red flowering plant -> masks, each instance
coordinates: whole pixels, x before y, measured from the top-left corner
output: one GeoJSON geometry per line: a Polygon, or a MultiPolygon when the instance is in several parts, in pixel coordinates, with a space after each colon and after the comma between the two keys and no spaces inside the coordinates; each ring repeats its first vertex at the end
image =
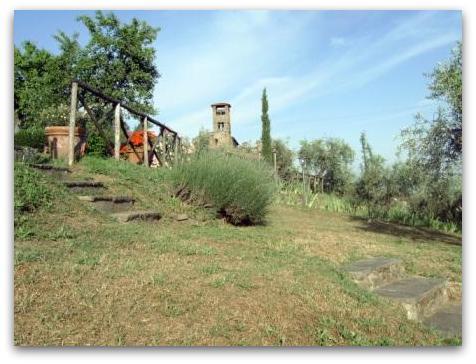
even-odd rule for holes
{"type": "MultiPolygon", "coordinates": [[[[134,131],[130,136],[129,142],[135,147],[138,147],[143,146],[144,135],[144,131],[142,130],[138,130],[140,131],[134,131]]],[[[156,138],[157,137],[155,133],[151,131],[148,131],[148,139],[153,142],[156,138]]],[[[120,152],[127,152],[128,150],[129,143],[126,143],[121,146],[120,152]]]]}

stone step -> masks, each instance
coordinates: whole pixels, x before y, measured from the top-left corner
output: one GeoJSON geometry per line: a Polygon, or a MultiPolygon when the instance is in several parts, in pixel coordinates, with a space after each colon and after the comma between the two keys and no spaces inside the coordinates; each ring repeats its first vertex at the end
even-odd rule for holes
{"type": "Polygon", "coordinates": [[[71,173],[71,170],[68,168],[63,167],[59,167],[47,164],[29,164],[30,167],[46,172],[57,173],[61,173],[66,174],[71,173]]]}
{"type": "Polygon", "coordinates": [[[86,187],[99,188],[104,187],[104,184],[101,182],[95,181],[79,180],[77,181],[65,181],[64,184],[68,187],[86,187]]]}
{"type": "Polygon", "coordinates": [[[417,277],[409,277],[385,285],[375,289],[375,293],[381,296],[395,301],[401,303],[406,310],[408,319],[421,321],[425,318],[433,314],[438,308],[447,303],[448,299],[446,289],[446,283],[445,279],[417,277]]]}
{"type": "Polygon", "coordinates": [[[361,260],[350,263],[344,266],[343,270],[347,272],[357,284],[367,289],[372,290],[380,286],[391,282],[402,277],[404,273],[404,269],[401,260],[393,258],[379,257],[361,260]]]}
{"type": "Polygon", "coordinates": [[[440,308],[432,315],[424,319],[423,322],[424,324],[437,330],[445,337],[462,337],[462,307],[461,303],[450,303],[445,305],[440,308]]]}
{"type": "Polygon", "coordinates": [[[102,182],[85,180],[78,180],[76,181],[65,181],[64,184],[71,192],[82,193],[93,193],[102,192],[105,188],[104,184],[102,182]]]}
{"type": "Polygon", "coordinates": [[[89,195],[85,196],[77,196],[82,201],[92,203],[94,207],[104,212],[108,212],[108,213],[128,211],[134,205],[135,201],[132,197],[126,196],[94,196],[89,195]]]}
{"type": "Polygon", "coordinates": [[[134,211],[130,212],[122,212],[110,214],[120,222],[128,222],[132,221],[137,220],[151,221],[160,220],[162,216],[159,212],[153,211],[134,211]]]}

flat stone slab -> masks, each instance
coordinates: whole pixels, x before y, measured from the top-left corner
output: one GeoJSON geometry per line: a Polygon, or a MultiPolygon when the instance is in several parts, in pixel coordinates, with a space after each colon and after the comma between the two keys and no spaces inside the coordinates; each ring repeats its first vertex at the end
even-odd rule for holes
{"type": "Polygon", "coordinates": [[[404,272],[404,268],[400,259],[381,257],[377,257],[368,259],[356,261],[348,264],[343,267],[344,271],[350,274],[353,280],[360,285],[371,290],[377,287],[395,280],[401,278],[404,272]]]}
{"type": "Polygon", "coordinates": [[[78,196],[78,198],[82,201],[91,202],[95,202],[104,201],[116,203],[126,203],[135,202],[135,199],[131,197],[127,196],[78,196]]]}
{"type": "Polygon", "coordinates": [[[86,196],[77,196],[81,200],[90,203],[96,208],[104,212],[111,213],[127,211],[131,209],[136,201],[132,197],[126,196],[94,196],[88,195],[86,196]]]}
{"type": "Polygon", "coordinates": [[[102,182],[94,181],[66,181],[65,180],[64,185],[69,188],[75,188],[73,187],[80,188],[104,188],[104,184],[102,182]]]}
{"type": "Polygon", "coordinates": [[[46,164],[29,164],[30,167],[44,171],[49,172],[66,173],[64,174],[71,173],[71,170],[67,168],[63,167],[59,167],[46,164]]]}
{"type": "Polygon", "coordinates": [[[409,277],[388,284],[378,288],[374,292],[381,296],[401,303],[407,311],[408,318],[414,320],[420,320],[434,313],[436,309],[447,302],[446,283],[445,279],[418,277],[409,277]]]}
{"type": "Polygon", "coordinates": [[[453,337],[462,336],[462,307],[461,303],[451,303],[444,306],[439,309],[432,315],[426,318],[423,322],[426,325],[435,329],[439,331],[446,337],[453,337]]]}
{"type": "Polygon", "coordinates": [[[123,212],[110,214],[120,222],[127,222],[137,220],[153,221],[161,219],[162,215],[158,212],[152,211],[135,211],[131,212],[123,212]]]}

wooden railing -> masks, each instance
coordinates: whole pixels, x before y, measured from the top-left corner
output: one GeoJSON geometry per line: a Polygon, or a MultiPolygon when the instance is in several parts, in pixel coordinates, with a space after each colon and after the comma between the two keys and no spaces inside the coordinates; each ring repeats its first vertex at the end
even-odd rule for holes
{"type": "Polygon", "coordinates": [[[159,164],[164,164],[166,158],[169,153],[166,138],[172,136],[173,140],[173,155],[176,163],[177,162],[181,145],[181,140],[177,132],[166,125],[156,120],[150,116],[129,106],[122,101],[109,96],[80,80],[73,80],[71,84],[71,102],[69,132],[69,137],[68,164],[71,166],[74,162],[74,134],[76,122],[76,115],[78,103],[78,98],[86,112],[95,126],[99,134],[105,141],[108,149],[112,152],[116,160],[120,160],[121,132],[123,133],[126,139],[126,144],[129,144],[139,160],[148,168],[151,157],[155,156],[159,164]],[[111,104],[115,107],[114,116],[114,143],[112,144],[96,118],[92,110],[87,103],[83,94],[78,92],[79,89],[89,93],[111,104]],[[140,122],[143,129],[143,149],[142,156],[136,150],[134,145],[131,141],[132,134],[128,135],[126,126],[121,114],[121,109],[125,109],[131,114],[139,117],[140,122]],[[150,123],[160,127],[160,132],[155,142],[149,140],[147,131],[150,123]],[[160,149],[160,142],[166,146],[160,149]]]}

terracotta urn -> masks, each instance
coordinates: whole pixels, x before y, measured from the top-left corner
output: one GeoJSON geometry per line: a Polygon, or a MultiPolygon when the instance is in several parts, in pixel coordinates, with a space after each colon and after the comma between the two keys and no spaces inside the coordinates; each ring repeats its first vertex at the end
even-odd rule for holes
{"type": "Polygon", "coordinates": [[[140,164],[142,163],[143,153],[143,146],[135,146],[134,149],[129,145],[124,145],[121,149],[121,154],[125,156],[126,160],[134,164],[140,164]],[[134,151],[135,148],[135,153],[134,151]]]}
{"type": "MultiPolygon", "coordinates": [[[[69,126],[51,126],[45,128],[45,133],[47,141],[47,148],[48,152],[53,159],[61,158],[60,159],[68,159],[69,133],[69,126]]],[[[75,158],[79,158],[84,156],[86,147],[86,133],[85,129],[76,127],[74,137],[74,144],[75,158]]]]}

